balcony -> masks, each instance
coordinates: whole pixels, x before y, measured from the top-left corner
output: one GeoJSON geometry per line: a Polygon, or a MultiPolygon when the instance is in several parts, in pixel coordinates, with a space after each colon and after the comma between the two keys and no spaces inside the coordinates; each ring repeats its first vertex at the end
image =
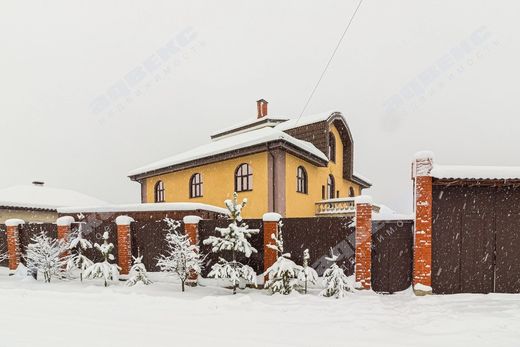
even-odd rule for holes
{"type": "MultiPolygon", "coordinates": [[[[355,198],[351,197],[346,198],[338,198],[323,200],[315,203],[315,216],[327,216],[331,217],[333,216],[354,217],[355,215],[355,198]]],[[[380,211],[380,207],[376,205],[371,206],[374,214],[380,211]]]]}

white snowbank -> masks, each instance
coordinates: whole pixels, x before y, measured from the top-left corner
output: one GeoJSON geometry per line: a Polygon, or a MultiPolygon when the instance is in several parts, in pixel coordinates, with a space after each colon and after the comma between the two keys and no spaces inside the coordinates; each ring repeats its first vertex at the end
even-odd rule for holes
{"type": "Polygon", "coordinates": [[[184,203],[149,203],[129,204],[94,206],[82,206],[58,208],[58,213],[85,213],[89,212],[100,213],[131,212],[176,211],[188,211],[203,210],[227,215],[230,213],[227,209],[207,204],[186,202],[184,203]]]}
{"type": "Polygon", "coordinates": [[[182,163],[213,156],[219,154],[230,152],[238,149],[271,142],[278,140],[283,140],[327,162],[328,160],[327,156],[312,144],[308,142],[297,139],[280,130],[271,128],[264,128],[228,137],[197,147],[193,149],[130,171],[127,176],[132,176],[160,169],[182,163]]]}
{"type": "Polygon", "coordinates": [[[356,197],[355,198],[355,203],[358,204],[372,204],[372,197],[368,195],[361,195],[356,197]]]}
{"type": "Polygon", "coordinates": [[[69,226],[76,221],[75,220],[72,216],[62,216],[64,217],[59,217],[56,222],[57,225],[60,226],[69,226]]]}
{"type": "Polygon", "coordinates": [[[21,219],[9,219],[5,221],[5,225],[8,226],[18,226],[26,223],[25,222],[25,221],[21,219]]]}
{"type": "Polygon", "coordinates": [[[115,219],[116,225],[130,225],[132,221],[133,223],[134,221],[135,220],[131,217],[125,215],[121,215],[121,216],[116,217],[116,221],[115,219]]]}
{"type": "Polygon", "coordinates": [[[265,213],[262,218],[263,221],[277,222],[282,219],[282,216],[280,214],[273,212],[268,212],[270,213],[265,213]]]}
{"type": "Polygon", "coordinates": [[[457,179],[520,179],[520,167],[510,167],[488,166],[469,166],[447,165],[435,165],[431,171],[431,176],[436,178],[457,179]]]}
{"type": "Polygon", "coordinates": [[[376,221],[389,220],[413,220],[415,215],[411,214],[401,214],[396,212],[387,206],[385,205],[379,205],[380,207],[379,212],[374,212],[372,216],[372,220],[376,221]]]}
{"type": "Polygon", "coordinates": [[[187,216],[183,217],[183,223],[186,224],[198,224],[199,222],[202,218],[198,216],[197,216],[189,215],[191,216],[187,216]]]}
{"type": "Polygon", "coordinates": [[[432,288],[429,286],[418,283],[414,285],[414,289],[419,291],[426,292],[432,292],[432,288]]]}
{"type": "Polygon", "coordinates": [[[0,206],[4,206],[28,208],[35,208],[55,210],[60,207],[84,205],[106,205],[106,202],[75,191],[44,186],[30,185],[19,185],[0,190],[0,206]]]}

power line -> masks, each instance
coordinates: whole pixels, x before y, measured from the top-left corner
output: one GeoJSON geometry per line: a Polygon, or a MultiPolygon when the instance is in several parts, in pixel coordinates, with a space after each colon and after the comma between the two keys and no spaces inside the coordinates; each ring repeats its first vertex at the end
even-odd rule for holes
{"type": "Polygon", "coordinates": [[[300,119],[307,108],[318,87],[326,72],[333,59],[343,40],[353,21],[353,20],[357,13],[363,1],[364,0],[360,0],[346,27],[341,36],[333,52],[318,80],[306,102],[298,118],[297,119],[295,124],[297,124],[300,119]]]}

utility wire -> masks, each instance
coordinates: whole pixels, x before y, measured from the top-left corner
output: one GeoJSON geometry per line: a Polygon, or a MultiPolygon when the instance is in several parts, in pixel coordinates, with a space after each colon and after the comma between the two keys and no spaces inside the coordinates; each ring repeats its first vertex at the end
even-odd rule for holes
{"type": "Polygon", "coordinates": [[[346,27],[341,36],[333,52],[318,80],[306,102],[299,116],[296,121],[295,125],[297,125],[300,119],[306,110],[317,89],[325,74],[334,57],[342,42],[353,21],[353,20],[357,13],[363,1],[364,0],[360,0],[346,27]]]}

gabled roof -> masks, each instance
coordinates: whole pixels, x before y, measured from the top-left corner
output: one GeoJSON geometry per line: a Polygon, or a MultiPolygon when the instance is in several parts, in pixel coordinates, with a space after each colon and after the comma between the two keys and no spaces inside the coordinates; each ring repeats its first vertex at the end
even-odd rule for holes
{"type": "Polygon", "coordinates": [[[137,178],[136,176],[148,175],[153,175],[159,170],[166,169],[170,171],[175,170],[180,168],[176,166],[193,162],[195,166],[200,165],[195,161],[208,158],[213,158],[217,155],[228,153],[232,153],[239,150],[272,143],[280,143],[288,146],[294,150],[304,152],[309,160],[320,161],[324,167],[328,161],[328,159],[325,154],[319,150],[311,143],[297,139],[284,132],[273,128],[268,127],[251,131],[220,139],[173,156],[147,165],[128,172],[128,176],[132,178],[137,178]]]}
{"type": "Polygon", "coordinates": [[[0,207],[20,208],[29,209],[55,210],[59,207],[73,206],[78,205],[104,205],[108,203],[92,197],[72,190],[55,188],[45,186],[29,185],[19,185],[0,190],[0,207]]]}

